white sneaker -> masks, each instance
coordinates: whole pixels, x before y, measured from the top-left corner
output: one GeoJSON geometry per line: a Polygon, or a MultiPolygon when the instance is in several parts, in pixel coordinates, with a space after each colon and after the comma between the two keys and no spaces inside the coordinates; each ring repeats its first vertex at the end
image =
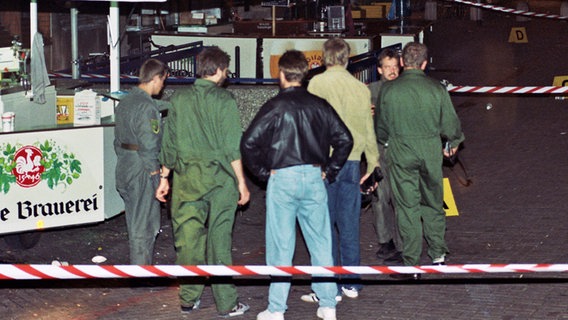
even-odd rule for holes
{"type": "MultiPolygon", "coordinates": [[[[319,299],[316,294],[312,292],[312,293],[304,295],[301,296],[301,300],[305,302],[316,303],[320,302],[319,301],[319,299]]],[[[336,302],[338,302],[342,301],[342,297],[341,295],[337,295],[335,298],[336,302]]]]}
{"type": "Polygon", "coordinates": [[[256,318],[258,320],[284,320],[284,313],[282,312],[271,312],[267,309],[258,314],[256,318]]]}
{"type": "Polygon", "coordinates": [[[437,258],[433,259],[432,264],[435,265],[445,265],[445,256],[446,256],[444,253],[443,255],[437,258]]]}
{"type": "Polygon", "coordinates": [[[352,287],[341,287],[341,290],[343,294],[349,298],[351,298],[353,299],[358,297],[359,295],[358,291],[356,288],[352,287]]]}
{"type": "Polygon", "coordinates": [[[327,307],[319,307],[317,310],[317,317],[324,320],[336,320],[336,310],[335,308],[327,307]]]}
{"type": "Polygon", "coordinates": [[[223,314],[220,314],[220,317],[225,318],[229,318],[238,316],[242,315],[250,309],[250,306],[244,303],[238,302],[237,303],[237,304],[232,310],[227,313],[223,314]]]}

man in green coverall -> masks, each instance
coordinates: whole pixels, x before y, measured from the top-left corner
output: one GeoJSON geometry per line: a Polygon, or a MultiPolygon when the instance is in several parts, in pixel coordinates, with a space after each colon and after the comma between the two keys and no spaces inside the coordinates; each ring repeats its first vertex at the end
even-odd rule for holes
{"type": "MultiPolygon", "coordinates": [[[[379,248],[376,254],[381,263],[389,263],[400,264],[402,260],[402,241],[398,229],[392,196],[392,190],[388,176],[386,157],[387,149],[383,144],[379,144],[378,147],[380,156],[379,163],[385,178],[379,182],[376,191],[376,195],[372,195],[372,209],[375,220],[375,227],[376,233],[379,243],[379,248]]],[[[379,81],[369,83],[369,88],[371,92],[371,100],[373,111],[373,115],[380,112],[380,105],[378,105],[378,100],[381,88],[384,83],[398,78],[400,70],[399,62],[400,58],[398,52],[392,49],[383,49],[377,59],[377,70],[380,75],[379,81]]]]}
{"type": "MultiPolygon", "coordinates": [[[[220,87],[227,75],[230,58],[225,52],[216,47],[204,48],[197,58],[197,72],[201,77],[189,88],[178,90],[171,98],[172,107],[166,119],[162,148],[159,159],[162,164],[161,181],[155,196],[163,203],[169,190],[168,175],[172,169],[174,182],[171,205],[173,228],[178,265],[231,265],[232,231],[237,205],[245,205],[249,200],[250,194],[245,181],[239,148],[242,131],[236,101],[229,91],[220,87]]],[[[222,283],[211,285],[217,309],[221,316],[228,317],[241,315],[249,309],[248,305],[238,302],[236,287],[232,284],[222,283]]],[[[181,312],[186,313],[195,312],[199,307],[200,299],[204,286],[200,284],[182,284],[180,288],[181,312]]]]}
{"type": "Polygon", "coordinates": [[[401,61],[404,71],[397,79],[384,83],[380,95],[380,112],[375,114],[377,138],[380,143],[388,143],[387,161],[397,214],[398,225],[403,244],[403,259],[405,265],[419,265],[422,248],[422,238],[425,237],[428,245],[428,254],[434,264],[444,264],[448,250],[445,240],[445,213],[443,209],[443,180],[442,167],[443,155],[448,156],[452,153],[456,153],[459,145],[464,139],[460,123],[446,89],[437,81],[424,75],[428,55],[426,46],[412,41],[405,46],[402,53],[401,61]],[[444,150],[441,141],[442,136],[452,144],[449,151],[444,150]]]}
{"type": "Polygon", "coordinates": [[[153,253],[155,240],[160,228],[160,204],[154,197],[155,190],[159,183],[160,165],[158,161],[158,157],[162,135],[161,124],[161,118],[157,102],[151,97],[159,94],[163,87],[164,81],[167,75],[167,68],[161,61],[154,59],[149,59],[141,66],[138,86],[133,88],[118,104],[115,115],[115,134],[114,147],[117,155],[116,180],[116,188],[124,201],[130,252],[130,263],[138,265],[148,265],[152,264],[153,253]]]}

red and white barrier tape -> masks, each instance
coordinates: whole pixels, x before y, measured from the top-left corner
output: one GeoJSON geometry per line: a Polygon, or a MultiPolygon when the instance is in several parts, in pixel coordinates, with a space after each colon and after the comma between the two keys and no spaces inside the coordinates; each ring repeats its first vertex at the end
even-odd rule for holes
{"type": "Polygon", "coordinates": [[[182,266],[178,265],[152,265],[148,266],[126,265],[73,265],[65,266],[32,264],[28,265],[18,264],[5,264],[0,266],[0,280],[28,280],[51,279],[76,279],[109,278],[167,277],[225,276],[252,276],[261,275],[282,276],[305,275],[332,276],[336,274],[358,274],[362,275],[383,274],[406,274],[423,273],[446,274],[475,273],[531,273],[540,272],[559,273],[568,272],[568,264],[477,264],[434,266],[373,266],[333,267],[299,266],[282,267],[255,265],[235,266],[213,265],[182,266]]]}
{"type": "MultiPolygon", "coordinates": [[[[89,78],[96,79],[110,79],[110,74],[83,74],[82,73],[81,78],[86,78],[91,79],[89,78]]],[[[60,73],[49,73],[48,76],[52,78],[72,78],[72,74],[60,73]]],[[[120,77],[122,79],[138,79],[138,77],[136,76],[121,74],[120,77]]]]}
{"type": "Polygon", "coordinates": [[[554,14],[549,14],[539,13],[522,10],[520,10],[487,4],[462,0],[445,0],[448,1],[454,2],[480,7],[486,9],[518,15],[529,16],[527,17],[544,18],[562,20],[567,20],[568,16],[562,16],[554,14]]]}
{"type": "MultiPolygon", "coordinates": [[[[559,94],[568,92],[568,86],[559,87],[553,86],[478,86],[456,86],[449,84],[447,88],[449,92],[462,93],[483,93],[506,94],[559,94]]],[[[107,79],[111,76],[107,74],[84,74],[80,77],[87,78],[107,79]]],[[[68,78],[72,75],[61,73],[52,73],[48,76],[56,78],[68,78]]],[[[136,79],[139,77],[128,75],[121,75],[121,79],[136,79]]],[[[187,77],[167,77],[173,79],[183,79],[187,77]]]]}
{"type": "Polygon", "coordinates": [[[558,86],[529,86],[525,87],[517,86],[455,86],[449,85],[447,88],[449,92],[462,93],[482,93],[505,94],[557,94],[564,93],[568,92],[568,86],[556,87],[558,86]]]}
{"type": "MultiPolygon", "coordinates": [[[[86,79],[110,79],[110,74],[81,74],[81,78],[86,79]]],[[[72,78],[72,74],[60,73],[50,73],[47,75],[51,78],[72,78]]],[[[120,77],[122,79],[138,79],[138,76],[129,75],[125,74],[121,74],[120,77]]],[[[185,79],[189,77],[177,76],[169,76],[168,79],[185,79]]]]}

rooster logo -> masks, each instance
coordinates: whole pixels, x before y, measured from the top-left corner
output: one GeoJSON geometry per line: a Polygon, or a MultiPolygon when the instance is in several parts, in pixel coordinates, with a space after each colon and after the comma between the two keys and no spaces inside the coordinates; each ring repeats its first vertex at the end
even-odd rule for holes
{"type": "Polygon", "coordinates": [[[17,151],[14,157],[14,160],[16,164],[12,172],[16,178],[16,183],[21,186],[27,188],[37,185],[41,180],[41,175],[45,169],[40,162],[42,158],[42,152],[37,147],[31,146],[25,146],[17,151]]]}

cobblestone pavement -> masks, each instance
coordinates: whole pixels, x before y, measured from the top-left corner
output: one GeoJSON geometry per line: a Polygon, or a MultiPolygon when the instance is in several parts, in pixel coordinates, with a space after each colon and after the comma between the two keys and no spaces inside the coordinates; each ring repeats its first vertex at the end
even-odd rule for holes
{"type": "MultiPolygon", "coordinates": [[[[467,139],[461,155],[473,184],[465,188],[457,179],[464,174],[460,169],[446,170],[459,211],[459,217],[448,217],[447,238],[451,252],[449,264],[484,263],[568,263],[567,237],[568,226],[565,200],[568,196],[568,101],[539,96],[452,95],[467,139]]],[[[364,276],[365,286],[358,299],[345,299],[337,306],[338,319],[497,319],[568,319],[568,275],[564,273],[520,274],[427,274],[419,281],[396,281],[385,275],[364,276]]],[[[554,76],[568,74],[566,33],[568,26],[565,22],[536,19],[520,23],[512,16],[485,13],[483,22],[449,19],[435,22],[434,31],[425,38],[433,57],[431,75],[458,85],[527,85],[538,86],[551,85],[554,76]],[[525,27],[530,42],[526,44],[507,43],[511,27],[525,27]]],[[[210,288],[206,286],[201,310],[191,315],[180,315],[176,279],[133,280],[0,281],[0,313],[4,319],[216,319],[216,314],[210,288]]],[[[14,250],[0,242],[0,262],[49,264],[53,260],[66,261],[72,264],[89,264],[93,256],[102,255],[108,258],[107,264],[128,264],[125,221],[122,215],[97,225],[46,231],[37,247],[26,250],[14,250]]],[[[264,191],[251,183],[253,198],[248,209],[238,213],[234,230],[234,265],[264,264],[264,191]]],[[[238,286],[241,300],[252,307],[242,319],[255,319],[256,314],[267,307],[268,277],[239,277],[234,280],[238,286]]],[[[295,277],[288,301],[287,319],[316,319],[316,305],[300,301],[300,296],[310,291],[307,277],[295,277]]],[[[361,220],[362,265],[377,265],[374,255],[376,249],[371,210],[363,210],[361,220]]],[[[169,218],[164,210],[162,232],[159,236],[155,256],[156,264],[173,264],[175,258],[169,218]]],[[[308,265],[309,261],[303,242],[299,236],[295,265],[308,265]]],[[[423,264],[430,263],[424,256],[423,264]]]]}

